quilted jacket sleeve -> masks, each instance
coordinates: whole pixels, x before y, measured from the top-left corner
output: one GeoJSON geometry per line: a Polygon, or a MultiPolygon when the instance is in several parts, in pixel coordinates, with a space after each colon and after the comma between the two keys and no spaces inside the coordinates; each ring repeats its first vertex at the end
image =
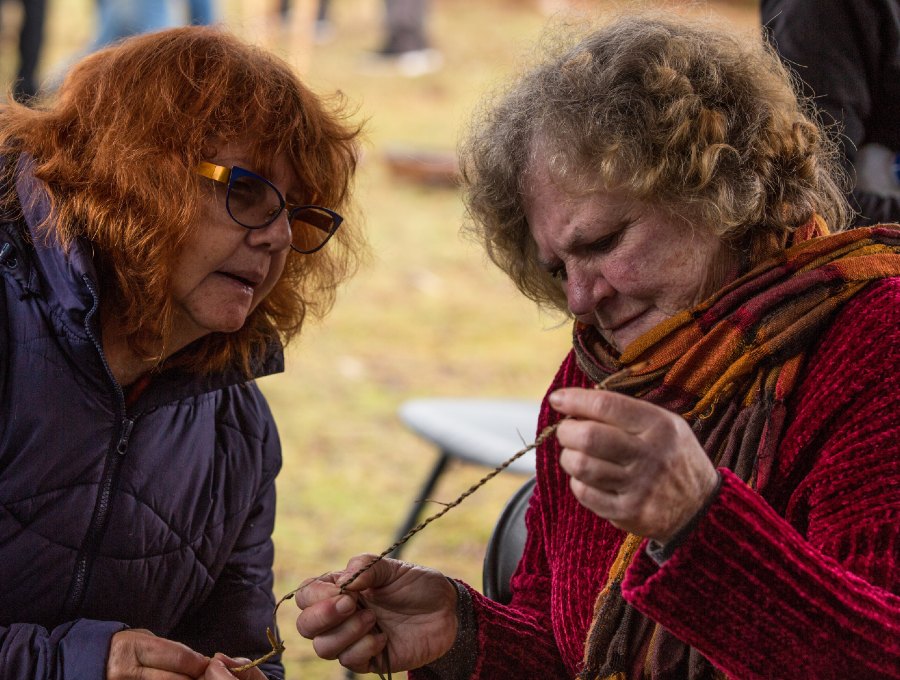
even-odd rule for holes
{"type": "MultiPolygon", "coordinates": [[[[172,633],[171,637],[183,642],[193,649],[209,655],[219,651],[233,657],[258,658],[272,650],[266,636],[266,628],[272,626],[272,616],[275,604],[273,590],[273,568],[274,548],[271,536],[274,527],[276,500],[275,479],[281,467],[281,450],[276,428],[266,405],[260,396],[261,401],[268,423],[263,455],[263,481],[237,541],[207,600],[172,633]]],[[[282,680],[284,672],[280,659],[276,658],[260,667],[271,680],[282,680]]]]}
{"type": "Polygon", "coordinates": [[[40,626],[29,624],[14,624],[0,628],[0,667],[4,680],[104,680],[109,645],[112,635],[127,627],[121,623],[81,619],[58,626],[49,631],[40,626]]]}

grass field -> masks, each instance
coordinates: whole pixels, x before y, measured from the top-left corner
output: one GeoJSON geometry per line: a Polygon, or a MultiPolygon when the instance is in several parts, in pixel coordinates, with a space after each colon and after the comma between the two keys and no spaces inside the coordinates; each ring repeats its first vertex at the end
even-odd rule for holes
{"type": "MultiPolygon", "coordinates": [[[[311,5],[295,1],[295,17],[289,28],[279,27],[271,12],[275,2],[229,1],[223,5],[223,18],[236,32],[268,46],[296,66],[308,83],[320,93],[342,90],[366,122],[367,140],[356,191],[362,217],[345,228],[366,229],[373,249],[372,260],[343,291],[331,316],[321,324],[309,327],[288,352],[286,373],[260,381],[279,423],[284,449],[276,530],[276,596],[293,589],[304,578],[343,566],[348,558],[360,552],[378,552],[387,547],[434,458],[435,451],[404,428],[395,415],[403,400],[423,396],[502,396],[539,398],[568,348],[569,327],[561,318],[537,311],[488,262],[477,246],[458,236],[464,212],[456,189],[422,187],[392,176],[384,161],[385,151],[397,145],[432,151],[452,151],[469,115],[483,93],[520,69],[528,49],[566,3],[561,0],[433,0],[430,32],[446,63],[439,72],[416,78],[371,74],[361,68],[362,57],[380,42],[381,0],[333,0],[334,40],[314,45],[310,27],[311,5]]],[[[502,475],[408,544],[405,556],[479,585],[484,547],[498,512],[523,478],[502,475]]],[[[90,36],[93,4],[88,0],[51,0],[43,73],[84,44],[90,36]]],[[[322,680],[343,677],[337,663],[320,661],[294,629],[295,607],[290,602],[280,615],[288,677],[322,680]]],[[[720,14],[746,27],[757,21],[754,0],[682,3],[692,12],[720,14]]],[[[459,465],[448,472],[433,497],[448,502],[484,473],[482,469],[459,465]]],[[[0,76],[8,79],[13,67],[15,6],[6,4],[0,76]]]]}

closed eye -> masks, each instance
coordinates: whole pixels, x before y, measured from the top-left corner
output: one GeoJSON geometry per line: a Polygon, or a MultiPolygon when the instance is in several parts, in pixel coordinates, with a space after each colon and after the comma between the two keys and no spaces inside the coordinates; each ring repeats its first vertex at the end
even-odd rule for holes
{"type": "Polygon", "coordinates": [[[567,280],[567,274],[566,269],[564,265],[560,265],[556,267],[551,269],[548,272],[552,278],[558,281],[563,282],[567,280]]]}
{"type": "Polygon", "coordinates": [[[624,229],[621,229],[592,242],[585,247],[585,249],[594,254],[603,254],[612,250],[619,242],[624,229]]]}

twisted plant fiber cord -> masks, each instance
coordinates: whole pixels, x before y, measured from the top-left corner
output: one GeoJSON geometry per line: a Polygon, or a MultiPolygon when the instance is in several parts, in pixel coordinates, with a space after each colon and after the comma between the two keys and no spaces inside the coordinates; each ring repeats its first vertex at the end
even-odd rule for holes
{"type": "MultiPolygon", "coordinates": [[[[490,472],[451,502],[447,504],[438,512],[428,517],[410,530],[403,536],[351,575],[347,580],[340,584],[341,593],[359,577],[430,524],[444,515],[458,505],[515,461],[530,451],[536,448],[554,434],[561,421],[544,428],[533,443],[524,447],[490,472]]],[[[275,632],[275,621],[278,609],[282,603],[293,598],[306,585],[303,585],[285,595],[276,604],[273,613],[273,627],[266,630],[268,640],[272,646],[272,650],[260,657],[244,665],[229,669],[234,672],[241,672],[260,665],[277,655],[285,651],[285,645],[275,632]]],[[[386,677],[380,671],[376,671],[382,680],[391,680],[390,664],[386,646],[383,653],[381,667],[385,668],[387,673],[386,677]]],[[[366,606],[360,601],[360,608],[366,606]]]]}
{"type": "Polygon", "coordinates": [[[545,428],[539,435],[532,444],[526,446],[490,472],[438,512],[430,516],[414,527],[392,545],[387,548],[365,565],[352,574],[349,578],[340,585],[341,593],[360,576],[371,568],[385,557],[404,544],[431,523],[444,515],[452,509],[460,504],[468,497],[522,456],[541,445],[545,440],[554,434],[559,425],[558,422],[545,428]]]}
{"type": "MultiPolygon", "coordinates": [[[[527,445],[491,471],[450,503],[446,504],[442,510],[428,517],[410,530],[403,536],[355,572],[339,586],[341,595],[359,577],[434,521],[440,518],[467,498],[514,462],[530,451],[536,449],[555,433],[559,426],[568,415],[555,423],[544,428],[531,445],[527,445]]],[[[283,597],[275,606],[273,613],[273,628],[267,628],[267,636],[272,647],[271,651],[245,665],[230,669],[235,672],[240,672],[260,665],[285,650],[285,644],[274,634],[276,613],[282,603],[294,597],[296,593],[306,587],[305,583],[283,597]]],[[[614,378],[626,378],[647,366],[649,362],[642,362],[611,374],[595,385],[594,389],[605,390],[614,378]]],[[[386,677],[380,670],[376,672],[382,680],[391,680],[390,662],[387,644],[383,651],[380,666],[386,669],[386,677]]],[[[357,604],[361,609],[365,606],[360,596],[357,604]]]]}
{"type": "MultiPolygon", "coordinates": [[[[360,576],[389,554],[401,546],[432,522],[438,519],[455,507],[514,462],[527,453],[543,444],[546,440],[554,434],[559,426],[569,416],[565,416],[555,423],[544,428],[536,438],[533,443],[524,447],[490,472],[438,512],[430,516],[409,531],[392,545],[350,576],[340,587],[341,593],[360,576]]],[[[626,378],[636,371],[645,367],[648,362],[642,362],[634,366],[623,369],[618,373],[612,373],[593,387],[598,390],[605,390],[613,378],[626,378]]]]}

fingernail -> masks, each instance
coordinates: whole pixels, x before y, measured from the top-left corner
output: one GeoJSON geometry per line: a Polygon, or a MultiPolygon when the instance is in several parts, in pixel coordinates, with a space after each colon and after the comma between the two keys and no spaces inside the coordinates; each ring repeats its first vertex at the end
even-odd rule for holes
{"type": "Polygon", "coordinates": [[[563,401],[563,397],[562,392],[558,390],[551,393],[548,398],[550,404],[555,407],[561,405],[563,401]]]}
{"type": "Polygon", "coordinates": [[[251,663],[251,660],[247,658],[243,657],[238,657],[232,659],[240,665],[245,665],[251,663]]]}
{"type": "Polygon", "coordinates": [[[336,601],[335,610],[342,615],[347,615],[353,612],[356,608],[356,602],[349,596],[343,595],[336,601]]]}

